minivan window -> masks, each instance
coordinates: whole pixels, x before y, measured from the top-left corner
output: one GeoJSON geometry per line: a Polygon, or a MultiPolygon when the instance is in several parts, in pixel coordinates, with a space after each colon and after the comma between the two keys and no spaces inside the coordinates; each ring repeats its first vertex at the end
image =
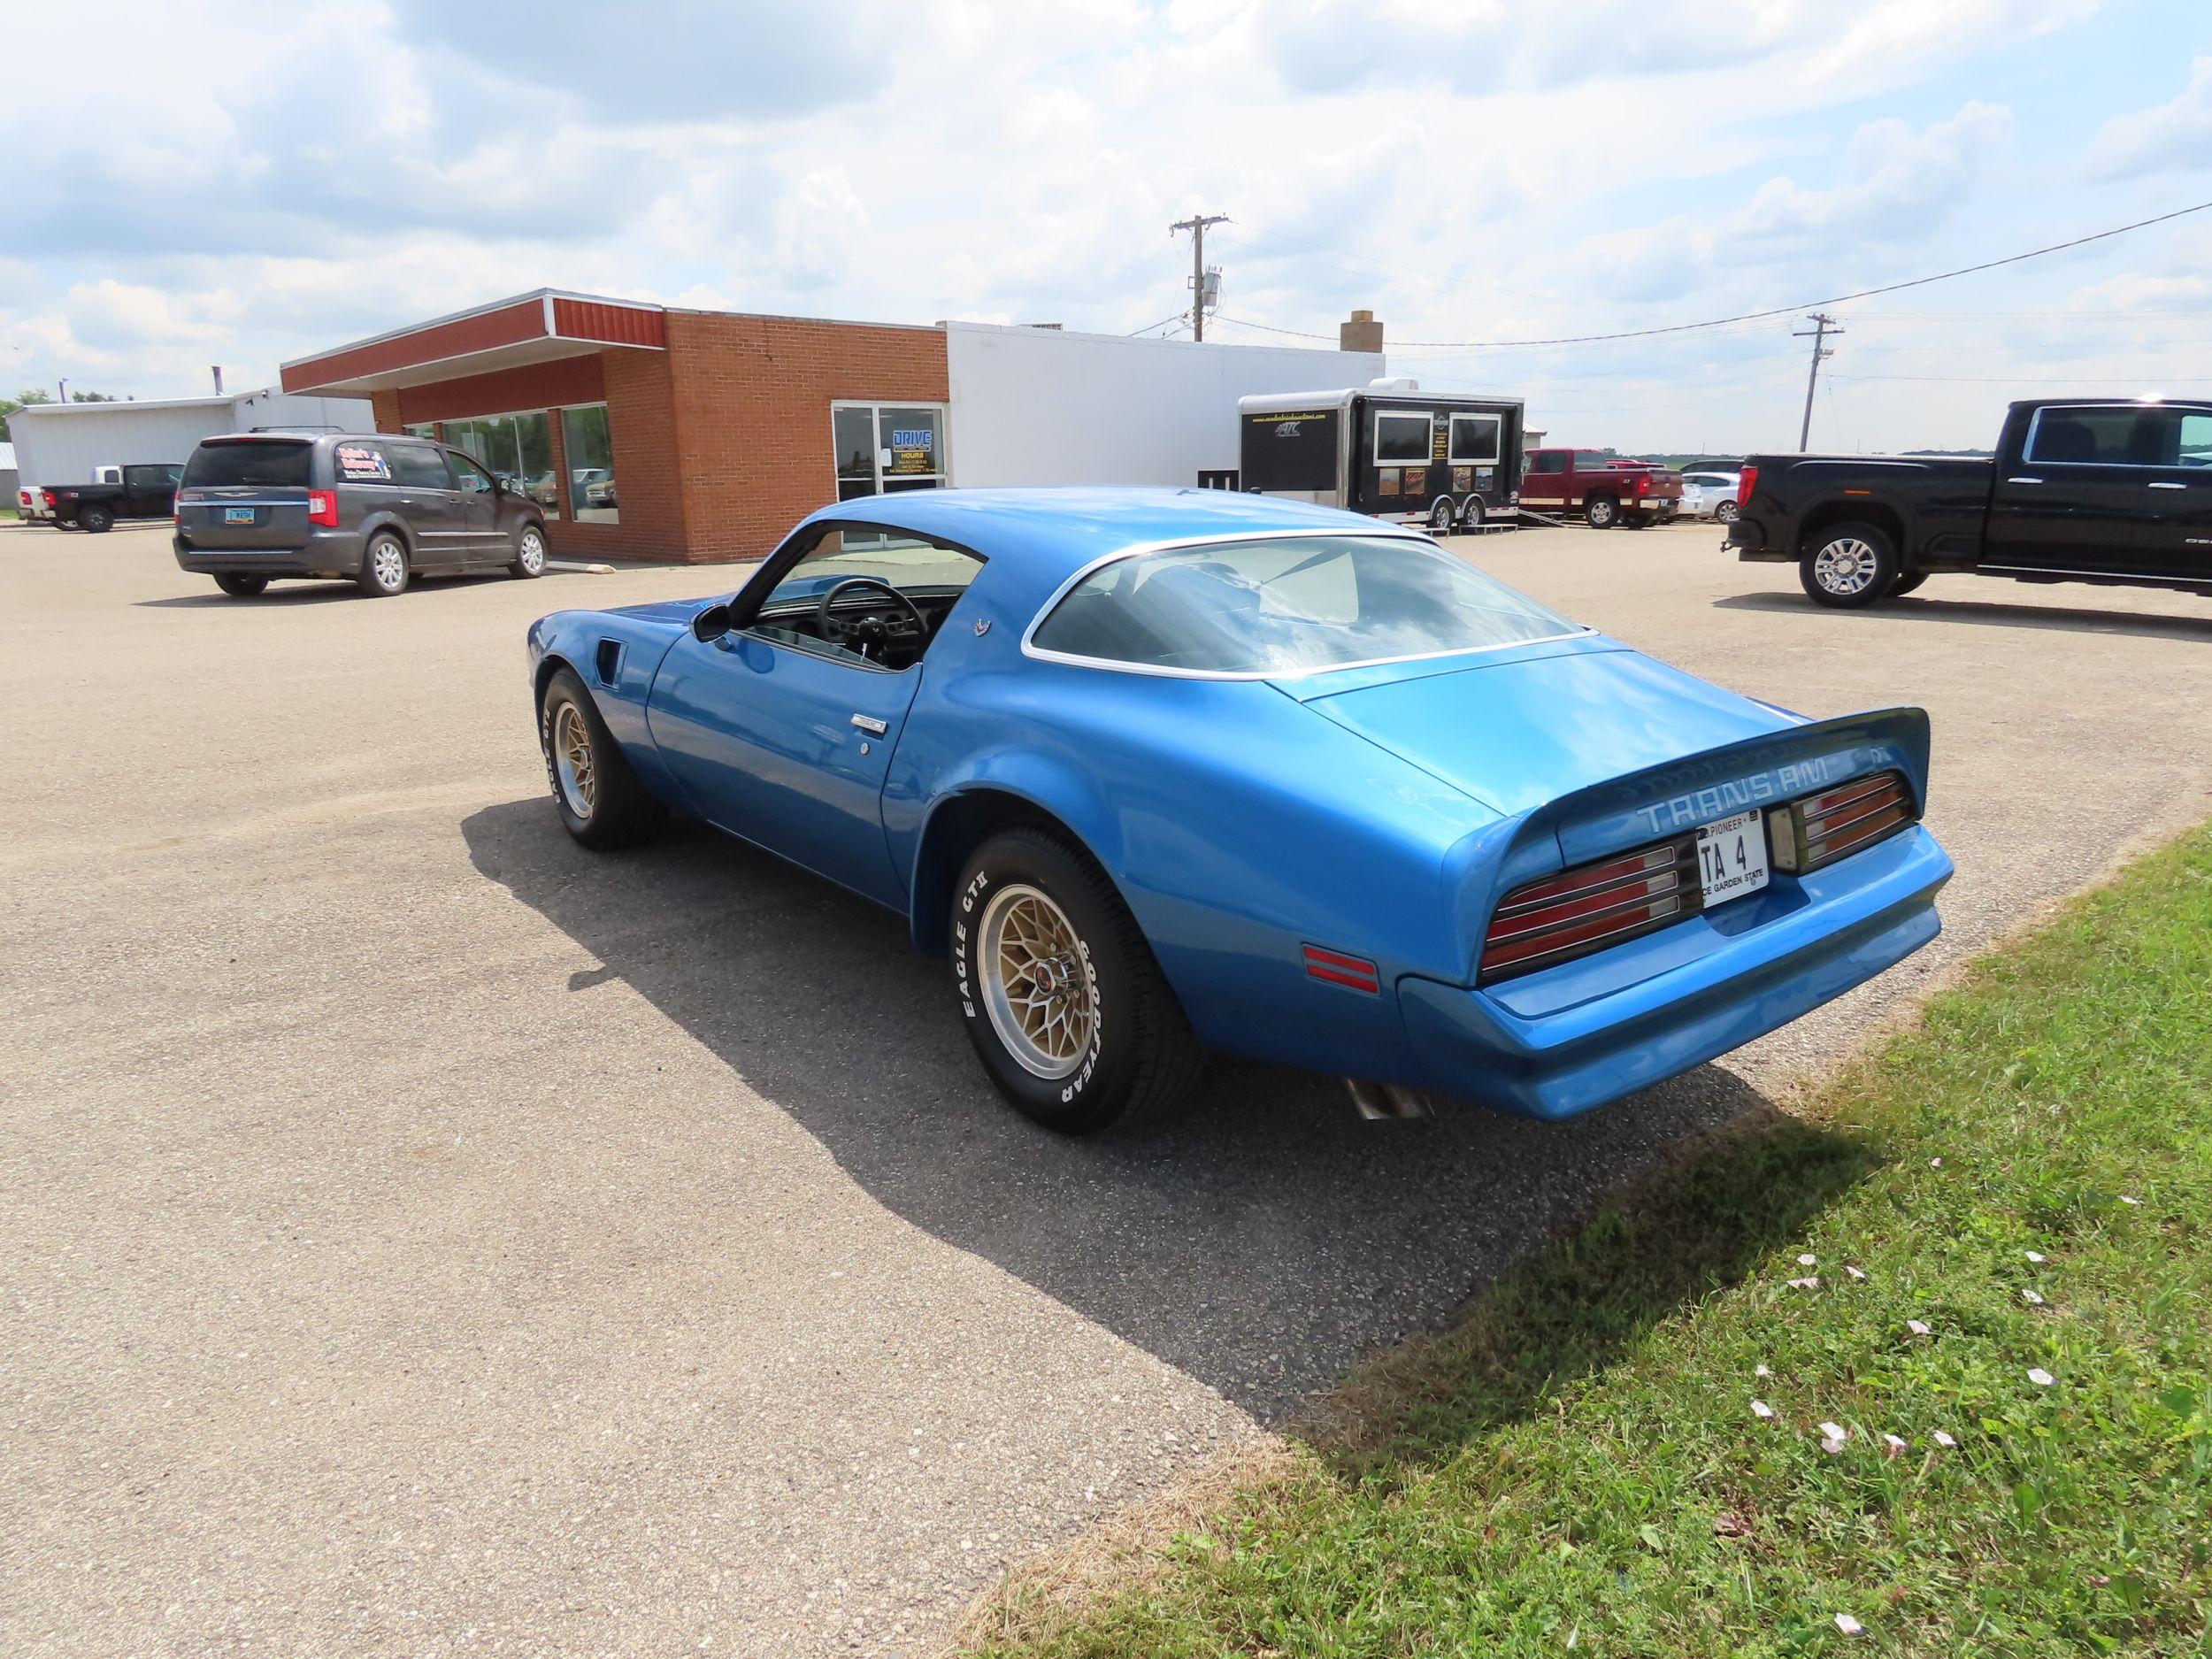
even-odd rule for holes
{"type": "Polygon", "coordinates": [[[388,445],[388,449],[398,482],[405,487],[448,489],[455,488],[444,458],[439,450],[418,443],[402,442],[388,445]]]}
{"type": "Polygon", "coordinates": [[[201,444],[187,460],[181,482],[188,488],[251,487],[306,488],[312,444],[306,442],[252,441],[201,444]]]}
{"type": "Polygon", "coordinates": [[[361,441],[347,440],[334,444],[333,451],[333,465],[335,482],[342,484],[387,484],[394,482],[392,470],[382,446],[361,441]]]}
{"type": "Polygon", "coordinates": [[[447,451],[446,457],[458,488],[466,492],[489,494],[495,487],[491,474],[465,455],[447,451]]]}

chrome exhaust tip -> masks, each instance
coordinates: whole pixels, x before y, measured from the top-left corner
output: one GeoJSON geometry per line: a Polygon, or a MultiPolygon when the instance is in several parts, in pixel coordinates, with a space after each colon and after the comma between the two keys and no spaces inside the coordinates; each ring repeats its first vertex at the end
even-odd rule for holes
{"type": "Polygon", "coordinates": [[[1434,1115],[1429,1096],[1423,1091],[1363,1079],[1347,1078],[1344,1081],[1354,1107],[1364,1120],[1416,1120],[1431,1118],[1434,1115]]]}

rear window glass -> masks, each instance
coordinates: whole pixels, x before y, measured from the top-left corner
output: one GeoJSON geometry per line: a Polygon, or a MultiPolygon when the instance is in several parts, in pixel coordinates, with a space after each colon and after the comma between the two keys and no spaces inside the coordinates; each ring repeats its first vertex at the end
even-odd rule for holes
{"type": "Polygon", "coordinates": [[[186,487],[244,486],[304,488],[309,484],[310,442],[253,442],[203,444],[187,459],[182,481],[186,487]]]}
{"type": "Polygon", "coordinates": [[[1137,555],[1105,565],[1077,584],[1035,628],[1031,641],[1038,649],[1136,666],[1196,673],[1287,674],[1348,664],[1490,648],[1578,633],[1578,626],[1429,543],[1407,538],[1321,535],[1219,543],[1137,555]]]}

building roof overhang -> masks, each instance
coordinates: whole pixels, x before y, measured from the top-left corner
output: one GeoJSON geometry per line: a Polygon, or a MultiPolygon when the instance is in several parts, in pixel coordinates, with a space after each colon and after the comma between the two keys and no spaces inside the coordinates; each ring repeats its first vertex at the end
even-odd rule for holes
{"type": "Polygon", "coordinates": [[[360,396],[605,350],[665,350],[666,311],[655,304],[542,289],[371,337],[281,365],[284,391],[360,396]]]}

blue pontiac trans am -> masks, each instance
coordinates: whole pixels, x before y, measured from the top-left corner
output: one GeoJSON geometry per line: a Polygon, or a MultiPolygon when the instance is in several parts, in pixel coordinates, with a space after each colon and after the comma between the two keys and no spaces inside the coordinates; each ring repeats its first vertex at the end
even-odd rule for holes
{"type": "Polygon", "coordinates": [[[1901,707],[1816,722],[1709,684],[1551,611],[1409,530],[1332,509],[1210,490],[921,490],[843,502],[806,518],[731,599],[553,613],[528,630],[529,667],[554,805],[574,840],[593,849],[634,844],[674,811],[693,815],[906,916],[917,948],[949,959],[948,984],[985,1071],[1014,1106],[1056,1131],[1091,1133],[1151,1118],[1187,1095],[1210,1048],[1342,1076],[1369,1115],[1417,1115],[1431,1092],[1552,1120],[1594,1108],[1743,1044],[1872,977],[1932,939],[1950,860],[1921,825],[1930,750],[1926,714],[1901,707]]]}

